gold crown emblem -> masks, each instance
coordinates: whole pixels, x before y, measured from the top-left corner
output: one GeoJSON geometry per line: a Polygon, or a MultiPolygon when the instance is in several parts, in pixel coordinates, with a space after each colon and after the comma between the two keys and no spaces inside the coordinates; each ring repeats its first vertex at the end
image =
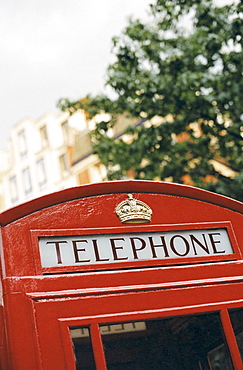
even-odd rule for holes
{"type": "Polygon", "coordinates": [[[128,194],[128,199],[118,204],[115,211],[117,215],[122,223],[146,223],[151,221],[152,211],[150,207],[148,205],[143,202],[136,199],[134,199],[132,194],[128,194]]]}

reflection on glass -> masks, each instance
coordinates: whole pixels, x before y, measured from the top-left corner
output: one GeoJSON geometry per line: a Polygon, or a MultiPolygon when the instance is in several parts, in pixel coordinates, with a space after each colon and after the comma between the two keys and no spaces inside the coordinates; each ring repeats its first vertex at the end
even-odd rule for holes
{"type": "Polygon", "coordinates": [[[150,320],[142,322],[125,323],[106,325],[100,326],[107,364],[107,370],[156,370],[160,369],[173,370],[177,369],[184,370],[233,370],[226,345],[224,343],[218,313],[212,313],[212,314],[178,317],[160,320],[150,320]]]}
{"type": "Polygon", "coordinates": [[[94,370],[96,369],[94,359],[92,347],[90,337],[89,328],[87,327],[79,327],[77,328],[71,328],[70,331],[71,336],[73,343],[76,362],[76,369],[79,370],[94,370]]]}
{"type": "Polygon", "coordinates": [[[223,370],[232,369],[232,367],[229,359],[229,355],[227,350],[224,344],[223,344],[209,352],[208,357],[208,359],[212,369],[219,370],[223,370]]]}
{"type": "Polygon", "coordinates": [[[243,362],[243,309],[241,308],[242,309],[237,309],[231,310],[229,311],[232,324],[236,337],[238,345],[242,360],[243,362]]]}

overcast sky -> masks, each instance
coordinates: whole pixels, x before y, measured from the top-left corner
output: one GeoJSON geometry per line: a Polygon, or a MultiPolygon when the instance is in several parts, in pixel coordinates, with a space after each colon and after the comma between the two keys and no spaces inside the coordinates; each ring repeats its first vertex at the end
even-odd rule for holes
{"type": "Polygon", "coordinates": [[[150,0],[1,0],[0,5],[0,124],[0,149],[6,149],[6,142],[10,134],[10,128],[18,122],[27,117],[37,119],[48,112],[57,112],[56,103],[62,97],[77,99],[89,93],[96,94],[102,92],[104,85],[104,78],[107,66],[112,61],[111,46],[112,36],[119,35],[127,23],[127,18],[130,16],[146,18],[146,13],[150,0]]]}

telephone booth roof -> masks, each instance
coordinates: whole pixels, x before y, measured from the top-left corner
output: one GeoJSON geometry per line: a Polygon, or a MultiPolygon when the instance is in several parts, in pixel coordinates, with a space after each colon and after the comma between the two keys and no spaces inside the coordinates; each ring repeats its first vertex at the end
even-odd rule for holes
{"type": "Polygon", "coordinates": [[[105,182],[83,185],[66,189],[37,198],[9,209],[0,214],[0,225],[3,226],[29,214],[57,204],[81,198],[116,193],[125,193],[129,192],[140,193],[151,193],[177,196],[190,199],[198,200],[204,202],[213,204],[236,212],[243,213],[243,204],[236,200],[214,193],[205,190],[190,186],[179,184],[164,182],[136,180],[127,180],[123,181],[105,182]]]}

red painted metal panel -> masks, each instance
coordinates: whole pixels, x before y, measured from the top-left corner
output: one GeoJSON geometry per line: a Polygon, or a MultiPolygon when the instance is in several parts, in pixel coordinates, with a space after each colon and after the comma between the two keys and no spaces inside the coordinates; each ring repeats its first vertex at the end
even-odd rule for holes
{"type": "Polygon", "coordinates": [[[20,292],[21,293],[9,294],[6,295],[4,301],[5,314],[7,337],[7,344],[9,355],[9,366],[5,369],[41,369],[39,347],[37,338],[38,334],[36,329],[33,311],[33,303],[31,300],[27,299],[24,293],[20,292]]]}
{"type": "Polygon", "coordinates": [[[99,329],[98,323],[94,323],[90,325],[90,332],[92,340],[92,343],[97,370],[107,370],[104,352],[102,343],[101,336],[99,329]]]}

